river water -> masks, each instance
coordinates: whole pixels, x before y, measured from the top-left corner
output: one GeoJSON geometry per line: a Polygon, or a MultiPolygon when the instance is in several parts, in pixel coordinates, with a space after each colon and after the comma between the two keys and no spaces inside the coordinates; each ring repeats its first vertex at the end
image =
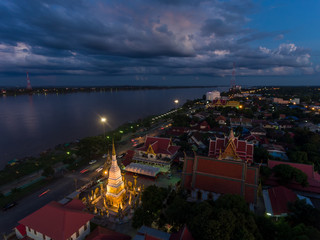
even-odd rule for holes
{"type": "Polygon", "coordinates": [[[103,127],[100,121],[100,116],[105,116],[108,120],[108,125],[106,125],[106,131],[114,129],[125,122],[132,121],[151,115],[163,113],[175,107],[174,99],[179,99],[179,105],[181,105],[188,99],[192,100],[196,98],[200,98],[208,91],[215,90],[211,88],[187,88],[183,89],[147,90],[96,92],[63,94],[34,95],[4,96],[0,97],[0,170],[4,167],[9,160],[22,157],[36,155],[45,150],[53,147],[60,143],[64,143],[88,136],[93,136],[103,133],[103,127]]]}

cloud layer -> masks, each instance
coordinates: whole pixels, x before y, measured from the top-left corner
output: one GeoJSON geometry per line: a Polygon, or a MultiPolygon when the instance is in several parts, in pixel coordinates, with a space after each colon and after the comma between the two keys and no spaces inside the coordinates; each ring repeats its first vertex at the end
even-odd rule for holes
{"type": "Polygon", "coordinates": [[[276,76],[306,74],[314,74],[319,67],[311,62],[310,50],[285,40],[285,31],[268,32],[248,27],[252,20],[249,16],[259,8],[251,1],[235,1],[158,0],[143,1],[111,0],[105,1],[57,0],[5,0],[0,2],[0,72],[3,77],[29,71],[36,75],[44,75],[133,76],[137,79],[146,79],[153,76],[164,78],[170,76],[207,76],[220,77],[231,75],[233,62],[236,62],[238,76],[276,76]],[[272,48],[267,46],[252,44],[262,39],[268,39],[279,46],[272,48]]]}

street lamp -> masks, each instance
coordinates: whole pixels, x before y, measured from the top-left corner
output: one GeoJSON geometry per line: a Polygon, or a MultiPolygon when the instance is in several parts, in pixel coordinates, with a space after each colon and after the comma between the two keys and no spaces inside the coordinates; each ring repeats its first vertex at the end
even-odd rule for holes
{"type": "Polygon", "coordinates": [[[174,102],[176,105],[176,115],[178,111],[178,106],[179,100],[177,99],[175,99],[174,102]]]}
{"type": "Polygon", "coordinates": [[[106,141],[105,130],[105,125],[107,121],[108,120],[104,117],[100,117],[102,118],[100,119],[103,125],[104,135],[104,139],[103,137],[104,141],[106,141]]]}

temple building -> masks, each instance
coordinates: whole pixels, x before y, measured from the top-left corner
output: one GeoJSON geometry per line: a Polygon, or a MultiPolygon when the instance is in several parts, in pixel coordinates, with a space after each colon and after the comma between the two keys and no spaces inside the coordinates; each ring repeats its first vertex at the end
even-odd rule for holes
{"type": "Polygon", "coordinates": [[[235,137],[234,134],[232,129],[228,137],[221,138],[217,138],[214,140],[210,140],[209,147],[209,151],[208,156],[211,157],[217,158],[219,157],[223,159],[225,158],[242,161],[243,160],[250,164],[253,162],[253,155],[254,145],[249,143],[245,140],[239,140],[238,137],[235,137]]]}
{"type": "Polygon", "coordinates": [[[82,200],[86,205],[88,210],[93,213],[102,217],[105,217],[114,222],[127,222],[133,216],[134,208],[141,204],[141,193],[144,187],[143,185],[137,186],[137,180],[138,176],[135,174],[132,176],[133,182],[125,178],[125,172],[121,172],[117,162],[116,153],[114,143],[112,146],[112,159],[108,156],[106,160],[106,167],[111,166],[106,170],[108,174],[106,181],[101,181],[98,186],[91,190],[88,195],[83,195],[82,200]],[[109,163],[111,159],[111,165],[109,163]]]}
{"type": "MultiPolygon", "coordinates": [[[[140,148],[136,149],[133,159],[137,164],[148,165],[157,168],[162,172],[169,171],[171,166],[172,161],[177,155],[180,146],[174,146],[170,138],[151,137],[147,136],[144,145],[140,148]]],[[[136,171],[139,171],[138,167],[136,171]]]]}
{"type": "Polygon", "coordinates": [[[121,171],[119,167],[117,162],[115,148],[113,143],[112,152],[112,161],[111,166],[109,170],[108,182],[107,186],[106,197],[108,201],[112,206],[117,208],[122,203],[123,199],[126,195],[126,192],[124,182],[122,178],[121,171]]]}
{"type": "Polygon", "coordinates": [[[252,209],[257,200],[258,183],[259,175],[259,168],[255,166],[250,166],[249,163],[252,162],[253,148],[253,144],[247,144],[245,141],[241,142],[233,136],[233,131],[231,131],[229,137],[224,139],[219,139],[210,142],[209,157],[202,156],[186,157],[185,158],[182,175],[182,185],[189,193],[192,199],[199,200],[205,200],[210,199],[215,200],[222,194],[235,194],[243,196],[246,201],[250,204],[250,208],[252,209]],[[243,148],[246,150],[242,152],[243,148]],[[247,156],[249,154],[251,158],[247,156]]]}
{"type": "Polygon", "coordinates": [[[224,99],[215,99],[213,100],[206,105],[207,108],[222,107],[233,107],[239,109],[237,108],[241,108],[241,106],[240,102],[236,101],[231,101],[224,99]]]}

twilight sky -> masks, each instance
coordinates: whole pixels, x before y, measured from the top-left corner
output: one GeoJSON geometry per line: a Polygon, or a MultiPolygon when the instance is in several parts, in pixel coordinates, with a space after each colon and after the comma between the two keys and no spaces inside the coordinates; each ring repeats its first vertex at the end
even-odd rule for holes
{"type": "Polygon", "coordinates": [[[0,86],[26,86],[25,72],[29,71],[32,86],[47,85],[165,85],[230,85],[233,61],[236,65],[236,84],[250,85],[320,85],[320,16],[320,0],[232,0],[226,1],[212,0],[208,1],[194,0],[84,0],[0,0],[0,86]]]}

